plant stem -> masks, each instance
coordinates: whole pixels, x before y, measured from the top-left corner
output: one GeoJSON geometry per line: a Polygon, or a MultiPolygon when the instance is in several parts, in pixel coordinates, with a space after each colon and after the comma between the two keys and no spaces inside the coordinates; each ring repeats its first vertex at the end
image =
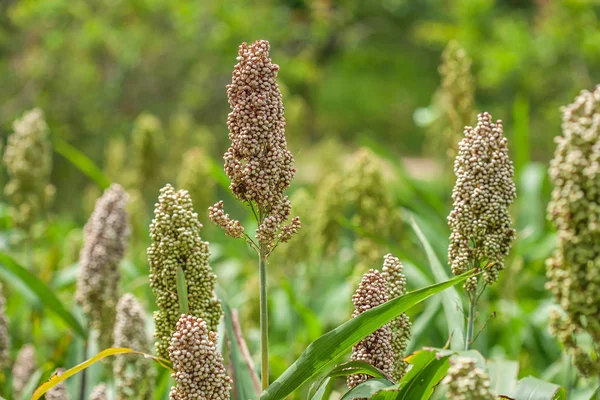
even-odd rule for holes
{"type": "Polygon", "coordinates": [[[266,255],[266,249],[263,243],[260,244],[259,259],[260,291],[260,322],[261,344],[261,373],[262,389],[264,390],[269,386],[268,343],[268,306],[267,302],[266,255]]]}
{"type": "Polygon", "coordinates": [[[476,313],[476,308],[477,298],[476,293],[468,295],[469,299],[469,306],[467,322],[467,326],[465,340],[465,351],[469,349],[472,343],[474,335],[474,329],[476,313]]]}
{"type": "MultiPolygon", "coordinates": [[[[81,400],[85,400],[86,396],[86,369],[83,369],[81,373],[82,374],[81,379],[80,394],[79,399],[81,400]]],[[[83,359],[84,363],[87,360],[88,346],[88,339],[84,340],[83,349],[83,359]]],[[[88,331],[89,333],[89,328],[88,331]]]]}

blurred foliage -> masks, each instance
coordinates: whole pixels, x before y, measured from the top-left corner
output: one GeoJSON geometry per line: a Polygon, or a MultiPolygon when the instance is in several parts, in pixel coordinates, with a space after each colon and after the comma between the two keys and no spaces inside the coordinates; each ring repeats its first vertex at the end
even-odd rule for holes
{"type": "MultiPolygon", "coordinates": [[[[425,255],[408,227],[403,208],[417,214],[428,224],[425,232],[442,264],[446,263],[449,232],[445,220],[451,206],[447,164],[423,146],[424,132],[436,128],[434,94],[440,85],[438,66],[448,41],[457,40],[472,59],[475,107],[503,120],[517,172],[517,201],[512,210],[519,235],[499,282],[484,295],[477,323],[482,328],[474,347],[488,358],[520,361],[519,377],[532,375],[588,393],[591,383],[577,377],[546,327],[551,295],[544,289],[544,260],[553,252],[555,236],[544,218],[549,192],[546,169],[560,128],[559,105],[568,104],[579,91],[600,81],[600,3],[594,0],[530,1],[506,0],[372,0],[187,1],[183,0],[9,0],[0,3],[0,143],[4,149],[12,122],[33,106],[43,108],[53,141],[64,140],[90,158],[111,181],[121,183],[129,193],[133,229],[129,252],[121,267],[121,293],[134,292],[150,315],[155,306],[148,284],[148,268],[145,251],[149,244],[148,229],[159,188],[168,182],[189,190],[201,221],[207,221],[206,205],[229,196],[220,161],[227,146],[227,103],[225,90],[240,42],[264,38],[271,41],[271,56],[281,67],[279,78],[286,108],[288,139],[298,172],[289,195],[304,224],[300,236],[277,250],[270,261],[270,325],[272,376],[279,376],[314,339],[348,319],[357,274],[380,266],[389,251],[404,261],[409,290],[436,282],[425,255]],[[359,197],[350,195],[352,179],[360,178],[357,151],[374,159],[378,166],[353,185],[360,188],[359,197]],[[361,242],[376,254],[361,257],[361,242]]],[[[57,192],[51,215],[32,226],[29,244],[12,239],[25,234],[14,228],[4,198],[0,203],[0,247],[46,283],[70,310],[73,300],[82,227],[102,190],[68,160],[55,154],[51,181],[57,192]]],[[[41,378],[47,378],[56,367],[73,366],[82,360],[82,343],[57,316],[47,312],[24,289],[0,272],[5,287],[13,358],[25,343],[35,343],[41,378]]],[[[258,360],[258,277],[250,250],[207,223],[201,236],[210,242],[212,266],[230,305],[240,309],[242,324],[252,355],[258,360]]],[[[432,300],[409,311],[412,322],[423,327],[410,344],[411,350],[426,346],[443,347],[448,339],[442,306],[432,300]]],[[[230,213],[252,231],[249,211],[232,203],[230,213]]],[[[90,389],[107,375],[101,365],[87,375],[90,389]]],[[[67,382],[72,395],[78,391],[78,379],[67,382]]],[[[6,172],[1,171],[0,182],[6,183],[6,172]]],[[[160,378],[164,389],[169,380],[160,378]]]]}

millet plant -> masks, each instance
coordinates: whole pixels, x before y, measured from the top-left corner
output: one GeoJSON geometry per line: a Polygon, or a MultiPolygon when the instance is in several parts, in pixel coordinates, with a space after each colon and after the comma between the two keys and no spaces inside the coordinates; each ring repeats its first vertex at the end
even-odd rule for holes
{"type": "MultiPolygon", "coordinates": [[[[146,304],[133,294],[137,280],[121,292],[120,284],[132,266],[121,267],[131,231],[127,206],[129,196],[119,184],[106,185],[83,231],[83,244],[77,266],[76,300],[81,316],[61,307],[58,298],[35,276],[2,252],[0,262],[31,282],[32,291],[55,301],[57,317],[73,328],[87,351],[91,342],[99,346],[97,354],[83,354],[83,364],[43,371],[35,346],[22,341],[12,369],[12,389],[2,392],[8,396],[57,399],[70,398],[64,380],[106,357],[115,356],[112,362],[98,363],[98,378],[86,388],[85,372],[78,388],[80,399],[150,399],[168,396],[172,400],[283,400],[301,392],[311,400],[346,399],[416,399],[445,398],[458,400],[509,399],[566,399],[565,388],[530,376],[517,381],[475,350],[477,308],[484,293],[499,279],[517,235],[509,209],[516,197],[515,175],[502,122],[483,111],[474,127],[467,126],[474,107],[469,58],[454,44],[444,53],[444,90],[460,86],[459,94],[445,104],[452,121],[447,140],[463,134],[456,146],[451,211],[446,221],[450,229],[449,243],[435,237],[438,228],[422,229],[426,224],[406,204],[401,213],[387,184],[376,152],[364,148],[350,156],[351,168],[321,180],[314,191],[303,187],[294,194],[306,219],[301,231],[300,217],[292,217],[292,203],[286,194],[295,176],[294,158],[287,146],[283,100],[278,82],[279,66],[271,61],[269,41],[241,44],[227,93],[231,113],[227,117],[230,145],[223,157],[229,192],[248,210],[252,222],[247,226],[225,212],[223,200],[208,208],[208,217],[229,236],[244,241],[257,256],[259,307],[260,386],[239,318],[218,286],[211,250],[227,260],[229,248],[210,245],[193,201],[205,204],[216,186],[208,180],[218,176],[205,149],[193,148],[186,153],[175,188],[167,183],[160,189],[149,229],[150,240],[144,277],[154,302],[154,354],[146,327],[146,304]],[[354,264],[349,276],[360,270],[361,278],[353,295],[342,296],[354,309],[350,318],[324,334],[318,334],[291,365],[270,383],[267,271],[285,263],[288,253],[315,263],[337,251],[344,230],[352,230],[350,254],[343,256],[354,264]],[[423,348],[409,353],[409,346],[424,330],[435,329],[435,310],[425,322],[413,314],[415,306],[443,291],[449,335],[442,338],[452,344],[452,334],[464,335],[464,348],[423,348]],[[401,225],[409,218],[431,266],[432,275],[415,273],[413,263],[422,256],[402,247],[413,244],[401,225]],[[281,257],[270,259],[277,248],[293,238],[303,241],[296,252],[281,251],[281,257]],[[50,379],[28,394],[28,379],[39,371],[50,379]],[[432,245],[435,238],[448,255],[447,269],[432,245]],[[468,310],[462,315],[463,306],[454,285],[464,285],[468,310]]],[[[599,376],[600,307],[598,247],[600,227],[600,86],[593,92],[584,92],[563,111],[563,131],[549,173],[554,189],[548,214],[558,231],[557,248],[548,262],[548,288],[561,308],[553,314],[552,328],[583,375],[599,376]],[[591,347],[580,341],[582,334],[591,337],[591,347]]],[[[128,183],[137,194],[145,192],[160,181],[159,146],[162,128],[159,120],[143,113],[135,125],[136,173],[146,179],[128,183]]],[[[4,299],[0,290],[0,369],[7,371],[12,349],[4,299]]],[[[15,124],[16,143],[26,131],[46,149],[41,112],[25,118],[36,129],[15,124]]],[[[285,287],[296,307],[309,313],[290,287],[285,287]]],[[[11,149],[6,164],[18,165],[18,153],[11,149]]],[[[20,202],[41,204],[39,186],[32,198],[20,202]]],[[[113,159],[124,163],[122,143],[114,142],[119,154],[113,159]]],[[[46,167],[39,181],[48,185],[46,167]]],[[[99,174],[87,161],[87,170],[99,174]]]]}

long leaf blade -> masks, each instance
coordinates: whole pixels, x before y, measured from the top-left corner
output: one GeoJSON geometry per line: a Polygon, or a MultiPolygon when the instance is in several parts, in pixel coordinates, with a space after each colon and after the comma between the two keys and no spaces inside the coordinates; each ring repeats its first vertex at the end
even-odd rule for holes
{"type": "Polygon", "coordinates": [[[410,308],[435,294],[464,281],[471,275],[471,271],[444,282],[429,286],[403,295],[363,313],[348,321],[322,336],[308,346],[299,359],[263,392],[260,400],[278,400],[283,399],[307,381],[315,376],[327,366],[330,362],[351,349],[352,346],[410,308]]]}
{"type": "Polygon", "coordinates": [[[89,159],[86,155],[62,139],[57,138],[53,140],[53,147],[56,152],[61,155],[92,180],[103,190],[109,187],[111,183],[110,179],[95,165],[93,161],[89,159]]]}
{"type": "Polygon", "coordinates": [[[138,354],[156,361],[165,368],[172,368],[168,365],[168,361],[140,352],[127,348],[109,348],[100,352],[91,358],[81,363],[76,366],[65,371],[60,376],[56,375],[52,377],[47,381],[36,389],[31,398],[31,400],[37,400],[50,389],[74,375],[84,370],[99,361],[107,357],[122,354],[138,354]]]}
{"type": "Polygon", "coordinates": [[[4,269],[9,273],[17,280],[24,284],[31,292],[37,296],[41,305],[47,309],[52,311],[59,317],[82,338],[87,338],[88,334],[81,324],[67,309],[51,289],[46,286],[39,278],[31,273],[25,268],[18,264],[13,258],[6,254],[0,252],[0,268],[4,269]]]}
{"type": "Polygon", "coordinates": [[[370,379],[358,385],[344,395],[340,400],[347,400],[365,398],[370,398],[377,392],[383,389],[393,386],[391,382],[385,379],[381,378],[374,379],[370,379]]]}
{"type": "MultiPolygon", "coordinates": [[[[462,311],[462,303],[457,290],[452,287],[442,293],[443,301],[443,307],[446,318],[448,329],[448,333],[450,337],[450,348],[456,351],[464,349],[464,315],[462,311]]],[[[433,274],[438,282],[445,281],[449,278],[446,271],[443,267],[426,236],[424,234],[416,217],[412,215],[410,224],[422,245],[428,258],[433,274]]]]}
{"type": "Polygon", "coordinates": [[[434,388],[446,374],[449,367],[449,360],[450,354],[444,355],[433,349],[426,349],[417,352],[409,356],[406,360],[412,367],[400,382],[397,399],[418,400],[422,400],[429,399],[433,392],[434,388]]]}

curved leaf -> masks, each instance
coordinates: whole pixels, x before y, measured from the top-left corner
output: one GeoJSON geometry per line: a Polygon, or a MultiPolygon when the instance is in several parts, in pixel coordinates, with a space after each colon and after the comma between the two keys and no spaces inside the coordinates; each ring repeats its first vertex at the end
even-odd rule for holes
{"type": "Polygon", "coordinates": [[[36,389],[31,398],[31,400],[37,400],[49,390],[61,382],[65,381],[68,378],[84,370],[95,363],[109,356],[124,354],[137,354],[154,360],[165,368],[171,369],[168,361],[145,353],[135,351],[128,348],[109,348],[100,352],[93,357],[64,372],[62,375],[52,377],[47,381],[36,389]]]}
{"type": "Polygon", "coordinates": [[[541,380],[533,377],[527,377],[520,380],[517,384],[517,386],[510,397],[516,400],[566,400],[566,390],[561,386],[547,382],[541,380]]]}
{"type": "MultiPolygon", "coordinates": [[[[375,378],[385,379],[386,381],[391,380],[391,378],[375,367],[368,363],[363,361],[351,361],[340,364],[335,367],[315,385],[320,389],[316,392],[319,393],[324,386],[328,386],[322,393],[329,393],[333,387],[334,378],[356,374],[365,374],[375,378]]],[[[316,399],[326,398],[322,396],[316,399]]]]}
{"type": "Polygon", "coordinates": [[[449,359],[452,352],[440,352],[434,349],[425,349],[407,356],[406,361],[413,366],[402,379],[399,384],[398,395],[393,399],[422,400],[429,399],[431,396],[435,387],[447,373],[449,366],[449,359]]]}
{"type": "Polygon", "coordinates": [[[6,254],[0,252],[0,267],[9,273],[12,277],[22,283],[40,300],[40,304],[47,309],[53,312],[59,317],[81,337],[85,339],[89,335],[81,324],[67,309],[51,289],[46,286],[39,278],[20,265],[12,258],[6,254]]]}
{"type": "Polygon", "coordinates": [[[382,378],[377,379],[370,379],[358,385],[344,395],[340,400],[345,400],[365,398],[370,398],[377,392],[383,389],[393,386],[392,382],[382,378]]]}
{"type": "MultiPolygon", "coordinates": [[[[462,308],[462,302],[456,289],[451,287],[450,289],[442,293],[443,301],[442,305],[444,310],[448,327],[448,334],[450,338],[450,348],[453,350],[463,350],[465,341],[464,336],[464,314],[462,308]]],[[[411,226],[416,234],[424,249],[428,258],[433,274],[438,282],[444,281],[448,279],[448,273],[441,263],[429,241],[421,228],[420,224],[415,216],[411,215],[410,222],[411,226]]]]}
{"type": "Polygon", "coordinates": [[[332,361],[351,349],[352,346],[410,308],[435,294],[464,281],[471,276],[472,270],[461,275],[444,282],[433,285],[411,292],[380,305],[353,318],[312,342],[297,360],[275,381],[264,391],[261,397],[262,400],[278,400],[283,399],[307,381],[314,377],[332,361]]]}
{"type": "Polygon", "coordinates": [[[99,186],[103,190],[109,187],[111,183],[111,181],[86,155],[62,139],[56,138],[53,141],[53,147],[56,152],[64,157],[99,186]]]}

